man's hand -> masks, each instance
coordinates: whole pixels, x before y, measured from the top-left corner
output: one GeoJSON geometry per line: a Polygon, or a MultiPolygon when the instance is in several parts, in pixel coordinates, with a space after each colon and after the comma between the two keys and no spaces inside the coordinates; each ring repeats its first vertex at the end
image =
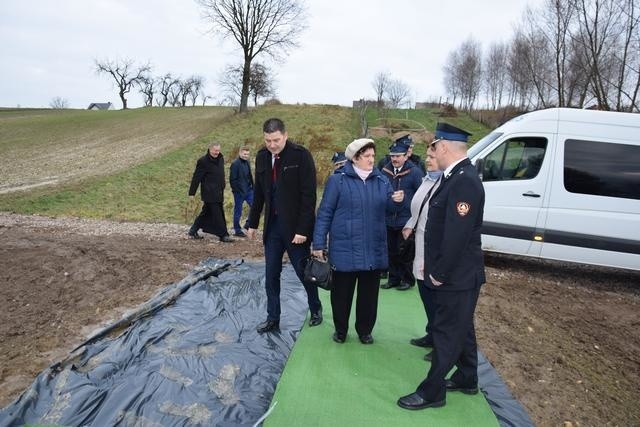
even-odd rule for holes
{"type": "Polygon", "coordinates": [[[437,287],[437,286],[441,286],[443,282],[440,282],[434,278],[433,277],[432,275],[429,275],[429,277],[433,285],[437,287]]]}
{"type": "Polygon", "coordinates": [[[294,244],[301,244],[305,242],[306,242],[307,238],[306,236],[298,235],[300,234],[295,234],[293,239],[292,242],[294,244]]]}
{"type": "Polygon", "coordinates": [[[248,237],[248,239],[253,240],[255,238],[256,234],[256,229],[250,228],[248,228],[246,233],[248,237]]]}
{"type": "Polygon", "coordinates": [[[312,256],[316,258],[324,260],[324,254],[323,250],[313,250],[312,252],[312,256]]]}
{"type": "Polygon", "coordinates": [[[413,230],[412,228],[403,228],[402,233],[403,237],[405,240],[408,239],[411,234],[413,230]]]}

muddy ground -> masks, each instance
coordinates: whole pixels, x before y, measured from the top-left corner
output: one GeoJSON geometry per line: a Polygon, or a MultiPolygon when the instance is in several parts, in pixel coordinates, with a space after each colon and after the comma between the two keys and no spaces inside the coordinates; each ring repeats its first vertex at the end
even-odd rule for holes
{"type": "MultiPolygon", "coordinates": [[[[589,426],[618,425],[640,425],[640,273],[562,264],[536,262],[510,257],[490,255],[487,259],[488,282],[483,289],[476,316],[479,346],[538,425],[589,426]]],[[[166,224],[127,224],[75,219],[58,219],[0,214],[0,407],[7,405],[25,389],[42,369],[65,356],[93,330],[120,317],[126,311],[145,301],[163,287],[179,280],[205,257],[259,259],[262,254],[261,244],[240,239],[233,243],[221,243],[211,237],[198,242],[185,239],[185,226],[166,224]]]]}

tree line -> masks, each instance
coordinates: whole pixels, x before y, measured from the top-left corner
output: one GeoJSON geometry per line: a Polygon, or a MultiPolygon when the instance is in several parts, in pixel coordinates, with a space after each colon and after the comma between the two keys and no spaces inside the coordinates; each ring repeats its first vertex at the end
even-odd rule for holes
{"type": "Polygon", "coordinates": [[[467,110],[483,105],[495,109],[508,105],[523,109],[538,109],[556,106],[639,112],[640,101],[638,97],[640,86],[640,0],[546,0],[539,8],[527,8],[510,41],[492,43],[483,56],[481,44],[471,37],[450,53],[443,68],[445,89],[451,104],[467,110]]]}

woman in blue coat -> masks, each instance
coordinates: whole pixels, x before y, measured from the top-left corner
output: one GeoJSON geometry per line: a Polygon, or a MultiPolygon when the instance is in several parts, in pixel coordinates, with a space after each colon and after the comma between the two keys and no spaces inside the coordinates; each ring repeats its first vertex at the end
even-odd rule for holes
{"type": "Polygon", "coordinates": [[[331,301],[335,331],[332,339],[339,344],[345,342],[349,325],[349,317],[356,285],[358,289],[356,301],[356,317],[355,328],[363,345],[373,343],[372,331],[376,321],[379,286],[379,271],[387,268],[388,262],[386,239],[385,213],[388,206],[393,203],[401,203],[404,196],[401,192],[394,193],[389,182],[374,165],[375,155],[375,145],[372,139],[357,139],[348,145],[345,152],[347,163],[339,170],[328,178],[316,219],[313,240],[313,256],[323,257],[323,251],[328,250],[329,261],[334,268],[333,282],[334,286],[331,292],[331,301]]]}

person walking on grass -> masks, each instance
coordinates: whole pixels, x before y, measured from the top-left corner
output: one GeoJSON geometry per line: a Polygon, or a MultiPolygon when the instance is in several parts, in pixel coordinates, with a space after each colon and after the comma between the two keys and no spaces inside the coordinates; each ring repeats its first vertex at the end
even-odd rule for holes
{"type": "Polygon", "coordinates": [[[245,222],[244,227],[241,228],[240,221],[242,214],[243,206],[245,202],[251,207],[253,200],[253,186],[254,184],[249,161],[248,162],[250,152],[249,148],[244,146],[240,148],[238,158],[231,163],[230,168],[229,180],[234,198],[234,209],[233,216],[234,236],[239,237],[247,237],[242,228],[247,229],[247,222],[245,222]]]}
{"type": "Polygon", "coordinates": [[[203,206],[201,212],[195,220],[188,232],[189,237],[196,239],[202,239],[203,237],[197,233],[201,229],[205,232],[218,236],[221,242],[228,243],[233,241],[230,237],[227,228],[223,205],[225,183],[224,162],[224,158],[220,150],[220,143],[214,142],[209,147],[206,154],[198,159],[192,178],[188,194],[190,203],[193,204],[196,191],[200,187],[201,198],[203,202],[203,206]]]}

